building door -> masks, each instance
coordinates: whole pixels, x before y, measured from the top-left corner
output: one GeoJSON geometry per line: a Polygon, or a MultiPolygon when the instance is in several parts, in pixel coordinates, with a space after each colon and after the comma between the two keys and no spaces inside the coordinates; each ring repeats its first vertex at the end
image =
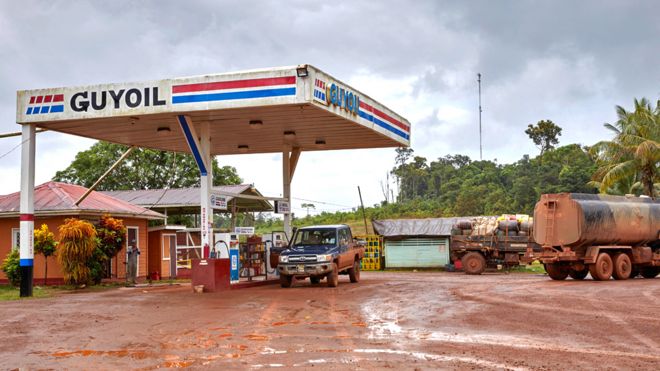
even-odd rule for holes
{"type": "Polygon", "coordinates": [[[386,268],[432,268],[443,267],[449,263],[449,259],[448,238],[407,238],[403,240],[389,240],[385,241],[385,252],[384,250],[386,268]]]}
{"type": "MultiPolygon", "coordinates": [[[[126,252],[126,262],[128,262],[128,247],[131,246],[139,249],[139,227],[127,227],[126,252]]],[[[136,276],[139,277],[139,265],[140,257],[138,256],[137,272],[136,276]]],[[[126,272],[126,276],[128,276],[128,272],[126,272]]],[[[128,269],[128,264],[127,267],[128,269]]]]}
{"type": "Polygon", "coordinates": [[[163,261],[162,266],[163,276],[166,276],[172,279],[176,276],[176,234],[163,234],[162,239],[162,259],[163,261]]]}

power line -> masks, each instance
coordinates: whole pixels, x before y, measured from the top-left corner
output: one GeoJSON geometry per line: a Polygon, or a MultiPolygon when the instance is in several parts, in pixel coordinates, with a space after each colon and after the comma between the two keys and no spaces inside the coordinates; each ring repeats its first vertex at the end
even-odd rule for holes
{"type": "Polygon", "coordinates": [[[345,205],[332,203],[328,202],[313,200],[301,198],[291,197],[293,199],[302,201],[311,202],[328,205],[337,206],[347,208],[353,208],[354,206],[345,205]]]}
{"type": "MultiPolygon", "coordinates": [[[[0,156],[0,160],[15,150],[23,144],[28,141],[29,141],[29,138],[24,140],[8,151],[0,156]]],[[[4,138],[13,137],[17,136],[22,135],[22,132],[14,132],[12,133],[0,134],[0,138],[4,138]]],[[[35,129],[35,134],[36,134],[40,133],[48,130],[44,129],[37,129],[36,131],[35,129]]]]}
{"type": "Polygon", "coordinates": [[[0,156],[0,160],[1,159],[8,155],[15,150],[20,147],[20,146],[28,141],[29,141],[29,137],[28,139],[24,140],[15,146],[5,153],[0,156]]]}

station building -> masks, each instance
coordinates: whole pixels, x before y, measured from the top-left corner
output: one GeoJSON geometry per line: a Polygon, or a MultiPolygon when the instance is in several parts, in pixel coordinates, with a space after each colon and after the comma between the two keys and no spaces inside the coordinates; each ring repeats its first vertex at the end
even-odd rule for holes
{"type": "MultiPolygon", "coordinates": [[[[148,221],[153,220],[164,220],[165,216],[159,213],[104,194],[100,192],[93,191],[78,205],[74,204],[88,189],[81,186],[51,181],[35,187],[34,192],[34,201],[35,209],[34,222],[37,229],[45,223],[58,241],[58,227],[63,224],[66,219],[73,217],[89,221],[94,224],[98,222],[103,215],[109,215],[115,218],[122,219],[127,230],[126,244],[137,246],[141,250],[138,266],[138,277],[145,278],[149,274],[148,265],[149,248],[148,243],[148,221]]],[[[13,248],[20,249],[20,192],[0,196],[0,259],[4,259],[13,248]]],[[[126,245],[112,261],[110,269],[112,278],[122,279],[126,277],[126,245]]],[[[48,284],[63,284],[63,273],[55,257],[48,257],[48,284]]],[[[34,261],[34,283],[43,285],[45,264],[43,255],[35,254],[34,261]]],[[[4,272],[0,271],[0,282],[8,282],[4,272]]]]}

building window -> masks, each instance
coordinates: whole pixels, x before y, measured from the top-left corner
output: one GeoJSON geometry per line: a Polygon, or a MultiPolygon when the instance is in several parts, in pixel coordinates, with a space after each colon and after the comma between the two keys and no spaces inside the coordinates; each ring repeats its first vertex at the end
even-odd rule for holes
{"type": "Polygon", "coordinates": [[[20,228],[12,228],[12,249],[19,249],[20,247],[20,228]]]}

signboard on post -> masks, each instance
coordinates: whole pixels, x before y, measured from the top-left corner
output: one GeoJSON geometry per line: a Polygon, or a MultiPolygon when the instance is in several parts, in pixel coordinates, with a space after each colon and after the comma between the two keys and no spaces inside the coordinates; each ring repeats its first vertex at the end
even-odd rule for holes
{"type": "Polygon", "coordinates": [[[254,235],[255,233],[255,227],[235,227],[235,229],[234,233],[238,234],[249,235],[254,235]]]}
{"type": "Polygon", "coordinates": [[[284,201],[276,200],[275,203],[275,213],[280,214],[289,214],[290,212],[290,205],[288,201],[284,201]]]}
{"type": "Polygon", "coordinates": [[[227,197],[222,195],[218,195],[212,194],[210,198],[211,207],[214,209],[227,210],[227,197]]]}

